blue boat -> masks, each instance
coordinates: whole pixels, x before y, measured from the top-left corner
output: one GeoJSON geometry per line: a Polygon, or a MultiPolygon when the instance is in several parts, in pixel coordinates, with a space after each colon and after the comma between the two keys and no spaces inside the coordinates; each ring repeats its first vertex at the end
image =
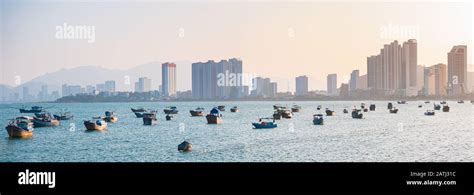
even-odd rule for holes
{"type": "Polygon", "coordinates": [[[256,129],[261,129],[276,128],[277,126],[277,124],[276,124],[274,119],[272,118],[261,118],[260,117],[259,122],[256,122],[252,123],[253,127],[256,129]]]}
{"type": "Polygon", "coordinates": [[[324,123],[323,115],[321,114],[317,114],[313,115],[313,124],[316,125],[323,125],[324,123]]]}

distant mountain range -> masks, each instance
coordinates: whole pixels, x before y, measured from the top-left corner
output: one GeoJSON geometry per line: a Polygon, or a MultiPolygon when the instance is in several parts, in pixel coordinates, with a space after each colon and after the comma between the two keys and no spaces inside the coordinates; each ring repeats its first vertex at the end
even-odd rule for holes
{"type": "MultiPolygon", "coordinates": [[[[63,84],[74,85],[80,85],[84,87],[87,85],[91,85],[95,86],[108,80],[116,80],[116,91],[134,91],[134,84],[138,79],[140,77],[147,77],[152,79],[152,89],[158,90],[161,83],[161,62],[150,62],[125,70],[104,68],[99,66],[82,66],[69,69],[62,69],[55,72],[44,74],[33,79],[18,86],[13,87],[1,84],[0,85],[0,102],[4,97],[8,97],[13,93],[19,93],[21,96],[23,87],[29,87],[29,95],[37,95],[41,89],[41,86],[47,85],[49,93],[53,91],[59,91],[61,94],[61,87],[63,84]],[[128,80],[130,84],[126,84],[128,80]]],[[[176,61],[177,69],[177,87],[178,91],[191,90],[191,62],[187,61],[176,61]]]]}

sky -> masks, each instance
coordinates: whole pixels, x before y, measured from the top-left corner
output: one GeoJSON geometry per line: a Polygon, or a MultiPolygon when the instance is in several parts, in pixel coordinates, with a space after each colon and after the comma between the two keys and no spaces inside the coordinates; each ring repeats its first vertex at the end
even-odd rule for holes
{"type": "MultiPolygon", "coordinates": [[[[243,60],[244,72],[270,78],[279,82],[279,91],[294,90],[294,77],[302,75],[309,76],[309,90],[326,89],[326,74],[338,73],[338,84],[348,79],[352,70],[359,69],[362,75],[366,73],[366,57],[378,53],[380,48],[396,39],[400,42],[416,37],[418,44],[418,64],[429,66],[439,63],[447,63],[447,54],[454,45],[468,45],[468,64],[472,64],[473,6],[468,2],[374,2],[346,1],[340,2],[292,1],[182,1],[178,2],[160,1],[101,1],[1,0],[0,9],[0,71],[0,83],[14,85],[15,75],[19,75],[24,82],[46,73],[66,68],[93,65],[108,68],[126,69],[152,61],[201,61],[226,59],[236,57],[243,60]],[[95,41],[91,43],[81,39],[71,40],[57,39],[57,27],[65,24],[72,26],[84,25],[95,29],[95,41]]],[[[470,72],[474,67],[469,67],[470,72]]]]}

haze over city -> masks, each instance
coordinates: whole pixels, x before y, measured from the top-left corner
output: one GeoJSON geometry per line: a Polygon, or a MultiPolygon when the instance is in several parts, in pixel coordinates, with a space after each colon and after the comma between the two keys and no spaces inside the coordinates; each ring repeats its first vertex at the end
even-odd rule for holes
{"type": "MultiPolygon", "coordinates": [[[[314,2],[202,2],[185,3],[108,1],[68,3],[45,1],[13,1],[7,0],[0,3],[1,15],[1,83],[14,86],[14,75],[20,75],[24,82],[46,73],[54,72],[61,69],[92,65],[116,69],[127,69],[150,62],[185,61],[193,62],[237,58],[243,59],[244,72],[255,73],[260,76],[269,77],[278,82],[278,91],[294,90],[294,77],[306,74],[309,78],[309,88],[313,90],[326,88],[326,74],[337,73],[339,77],[338,84],[347,81],[352,70],[359,69],[361,75],[367,72],[367,57],[378,53],[382,46],[396,40],[402,42],[412,38],[416,39],[418,44],[418,65],[431,66],[440,63],[447,64],[447,54],[454,45],[466,45],[472,49],[472,24],[473,20],[472,3],[432,2],[406,3],[372,2],[336,3],[314,2]],[[92,43],[85,40],[63,40],[55,37],[57,27],[65,24],[73,25],[86,25],[95,27],[95,39],[92,43]]],[[[474,50],[468,49],[468,64],[472,64],[471,57],[474,50]]],[[[178,90],[190,90],[191,84],[184,86],[178,86],[178,90]]],[[[467,70],[472,72],[473,66],[469,65],[467,70]]],[[[178,78],[189,82],[191,78],[178,78]]]]}

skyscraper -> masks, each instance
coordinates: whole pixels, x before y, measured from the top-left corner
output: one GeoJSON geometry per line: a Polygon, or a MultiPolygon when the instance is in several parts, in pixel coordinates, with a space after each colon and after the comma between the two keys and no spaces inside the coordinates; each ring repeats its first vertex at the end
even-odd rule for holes
{"type": "Polygon", "coordinates": [[[350,75],[349,90],[351,91],[355,91],[357,88],[359,76],[359,70],[353,70],[351,74],[350,75]]]}
{"type": "Polygon", "coordinates": [[[176,95],[176,64],[167,62],[162,64],[162,83],[161,87],[162,93],[164,96],[172,96],[176,95]]]}
{"type": "Polygon", "coordinates": [[[427,95],[446,95],[447,87],[447,69],[445,64],[437,64],[435,65],[430,67],[426,67],[425,69],[424,82],[424,94],[427,95]]]}
{"type": "Polygon", "coordinates": [[[328,95],[334,96],[337,95],[337,74],[329,74],[327,77],[327,91],[328,95]]]}
{"type": "Polygon", "coordinates": [[[450,95],[458,95],[465,92],[465,88],[467,84],[467,47],[468,46],[464,45],[453,46],[452,50],[448,54],[448,86],[450,89],[450,95]]]}
{"type": "Polygon", "coordinates": [[[299,76],[295,78],[295,95],[298,96],[303,96],[308,94],[308,77],[304,75],[303,76],[299,76]]]}
{"type": "Polygon", "coordinates": [[[217,63],[211,60],[204,62],[197,62],[192,64],[192,90],[193,98],[200,99],[217,99],[215,98],[223,99],[234,98],[242,96],[243,92],[242,73],[242,61],[239,59],[233,58],[228,60],[222,60],[217,63]]]}
{"type": "Polygon", "coordinates": [[[111,92],[111,93],[116,91],[116,84],[114,80],[108,80],[110,81],[105,81],[105,90],[109,92],[111,92]]]}
{"type": "Polygon", "coordinates": [[[139,81],[135,83],[135,92],[147,92],[151,91],[151,79],[150,79],[146,77],[141,77],[137,80],[139,81]]]}

